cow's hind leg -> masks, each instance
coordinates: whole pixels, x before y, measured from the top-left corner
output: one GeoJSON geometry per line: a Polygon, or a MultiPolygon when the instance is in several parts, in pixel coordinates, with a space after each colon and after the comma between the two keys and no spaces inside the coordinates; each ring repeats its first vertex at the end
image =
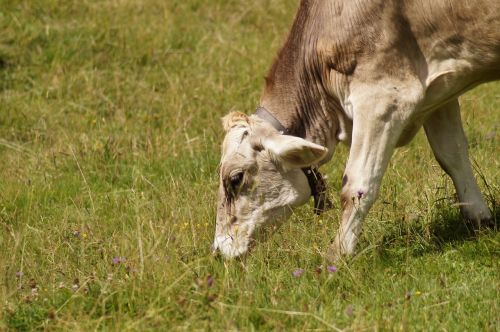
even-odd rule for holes
{"type": "Polygon", "coordinates": [[[483,223],[490,223],[492,220],[492,216],[478,186],[473,174],[468,154],[467,141],[462,125],[458,100],[454,100],[437,110],[428,118],[424,124],[425,132],[436,159],[443,169],[451,178],[454,184],[460,204],[461,214],[467,219],[473,222],[477,228],[483,223]]]}

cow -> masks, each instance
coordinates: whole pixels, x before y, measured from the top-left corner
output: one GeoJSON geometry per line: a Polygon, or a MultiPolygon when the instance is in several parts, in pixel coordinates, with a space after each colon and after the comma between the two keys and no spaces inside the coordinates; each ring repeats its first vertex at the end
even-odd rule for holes
{"type": "Polygon", "coordinates": [[[237,257],[247,252],[252,243],[255,229],[264,224],[281,223],[289,217],[293,208],[307,202],[312,195],[315,199],[315,209],[318,213],[329,205],[324,193],[324,182],[316,167],[330,161],[337,144],[341,142],[351,147],[342,181],[341,197],[342,219],[338,231],[327,253],[329,260],[335,260],[353,254],[364,219],[377,197],[383,176],[394,150],[409,143],[422,126],[437,161],[454,183],[463,217],[477,224],[493,221],[492,215],[475,180],[468,155],[467,142],[462,125],[458,97],[478,84],[500,79],[500,0],[302,0],[289,35],[269,71],[258,109],[252,116],[233,111],[223,118],[224,138],[222,149],[214,248],[226,257],[237,257]]]}

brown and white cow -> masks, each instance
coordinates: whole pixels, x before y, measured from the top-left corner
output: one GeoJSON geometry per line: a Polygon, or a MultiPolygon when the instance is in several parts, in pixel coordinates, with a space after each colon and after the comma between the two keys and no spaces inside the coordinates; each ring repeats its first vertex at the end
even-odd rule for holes
{"type": "Polygon", "coordinates": [[[214,247],[230,258],[247,252],[254,230],[262,224],[283,220],[289,216],[293,207],[306,203],[312,193],[318,196],[311,179],[311,166],[324,164],[331,159],[336,145],[341,141],[351,146],[344,175],[341,196],[343,213],[341,225],[330,250],[330,258],[353,253],[363,220],[377,196],[383,175],[395,148],[407,144],[422,126],[438,162],[454,182],[464,217],[477,223],[493,219],[474,178],[467,152],[467,141],[463,131],[457,97],[478,84],[500,78],[500,0],[302,0],[288,38],[269,72],[257,114],[230,113],[222,120],[226,134],[223,144],[220,171],[220,186],[214,247]]]}

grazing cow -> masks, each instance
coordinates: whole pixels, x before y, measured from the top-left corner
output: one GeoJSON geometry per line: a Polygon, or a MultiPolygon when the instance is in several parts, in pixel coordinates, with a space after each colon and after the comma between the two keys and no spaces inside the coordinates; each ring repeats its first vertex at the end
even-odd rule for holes
{"type": "Polygon", "coordinates": [[[312,194],[315,199],[315,209],[319,211],[327,205],[322,178],[314,167],[330,161],[337,143],[344,142],[351,147],[342,183],[341,198],[343,212],[340,227],[329,251],[329,257],[333,259],[353,253],[364,218],[377,197],[382,178],[395,148],[407,144],[422,126],[437,160],[444,170],[453,180],[464,217],[478,224],[492,220],[492,216],[474,178],[468,156],[467,143],[461,123],[458,96],[479,84],[500,78],[500,0],[302,0],[288,38],[269,71],[258,110],[251,117],[234,111],[222,119],[225,131],[220,168],[220,184],[214,247],[228,257],[234,257],[247,252],[254,231],[259,225],[286,219],[291,214],[291,208],[306,203],[312,194]]]}

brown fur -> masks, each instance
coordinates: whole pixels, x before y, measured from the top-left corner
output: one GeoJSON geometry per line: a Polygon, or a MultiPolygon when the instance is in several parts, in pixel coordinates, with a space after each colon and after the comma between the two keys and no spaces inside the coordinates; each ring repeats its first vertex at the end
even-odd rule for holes
{"type": "MultiPolygon", "coordinates": [[[[353,80],[364,81],[376,81],[388,76],[396,76],[402,79],[410,75],[423,82],[428,77],[428,61],[437,55],[435,49],[444,49],[451,56],[460,56],[472,50],[481,55],[474,60],[483,72],[492,72],[490,80],[499,76],[500,42],[500,2],[495,0],[480,0],[475,2],[434,0],[351,0],[347,1],[335,0],[302,0],[288,37],[267,75],[261,102],[292,134],[323,144],[339,131],[339,122],[346,121],[341,105],[343,94],[342,87],[353,80]]],[[[408,130],[408,137],[412,136],[420,126],[408,130]]]]}

